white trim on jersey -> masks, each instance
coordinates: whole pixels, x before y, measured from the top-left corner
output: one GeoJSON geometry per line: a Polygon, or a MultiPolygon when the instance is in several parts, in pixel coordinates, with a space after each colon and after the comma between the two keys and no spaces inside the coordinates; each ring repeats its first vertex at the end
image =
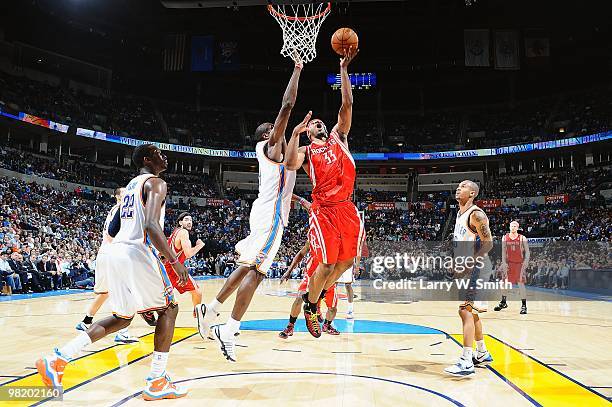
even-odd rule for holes
{"type": "Polygon", "coordinates": [[[314,170],[314,166],[312,164],[312,158],[311,145],[307,147],[308,158],[310,177],[311,181],[313,185],[313,190],[316,185],[316,174],[314,170]]]}
{"type": "Polygon", "coordinates": [[[311,211],[310,219],[313,221],[312,224],[313,230],[314,230],[320,245],[323,259],[323,263],[327,264],[327,257],[326,253],[325,242],[323,239],[323,235],[317,218],[313,211],[311,211]]]}

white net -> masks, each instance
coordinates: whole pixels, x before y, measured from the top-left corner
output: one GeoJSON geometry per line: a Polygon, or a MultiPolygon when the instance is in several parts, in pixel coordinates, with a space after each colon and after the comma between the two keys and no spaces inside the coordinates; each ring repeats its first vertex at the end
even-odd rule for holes
{"type": "Polygon", "coordinates": [[[316,56],[316,41],[321,25],[328,15],[331,9],[331,3],[320,3],[316,4],[279,5],[271,4],[268,7],[270,14],[274,17],[281,27],[283,34],[283,46],[280,52],[283,56],[292,58],[296,63],[301,62],[306,63],[312,61],[316,56]]]}

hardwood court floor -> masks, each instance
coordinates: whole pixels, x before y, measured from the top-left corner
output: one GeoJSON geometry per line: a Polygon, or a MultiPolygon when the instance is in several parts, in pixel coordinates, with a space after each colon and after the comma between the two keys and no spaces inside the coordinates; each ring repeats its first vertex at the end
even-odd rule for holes
{"type": "MultiPolygon", "coordinates": [[[[612,394],[612,301],[529,301],[529,315],[518,315],[520,303],[511,303],[509,308],[499,313],[490,312],[483,317],[487,344],[495,360],[489,368],[478,368],[475,376],[461,379],[445,376],[443,369],[458,358],[461,327],[454,302],[388,303],[361,301],[360,288],[356,287],[355,321],[345,321],[346,301],[340,301],[336,324],[345,332],[335,337],[324,334],[319,340],[302,331],[285,341],[277,337],[278,330],[284,327],[297,285],[295,281],[279,287],[278,280],[265,280],[245,317],[238,341],[238,363],[226,363],[214,341],[203,341],[196,332],[189,296],[179,296],[181,308],[167,370],[176,381],[184,381],[191,391],[185,399],[156,403],[162,405],[250,406],[300,406],[318,404],[341,406],[437,406],[454,405],[477,406],[495,405],[514,406],[610,405],[609,398],[612,394]]],[[[5,386],[41,385],[33,367],[35,359],[75,336],[74,330],[93,294],[78,293],[69,295],[0,302],[0,342],[3,346],[0,382],[5,386]]],[[[115,346],[110,337],[91,345],[85,354],[66,369],[64,402],[48,401],[42,404],[76,406],[143,405],[139,394],[149,369],[153,330],[140,319],[135,319],[131,331],[142,337],[139,344],[115,346]]],[[[201,281],[206,301],[217,292],[224,280],[201,281]]],[[[233,296],[222,308],[220,321],[225,323],[233,303],[233,296]]],[[[34,403],[1,403],[8,406],[29,405],[34,403]]],[[[97,317],[109,315],[105,305],[97,317]]]]}

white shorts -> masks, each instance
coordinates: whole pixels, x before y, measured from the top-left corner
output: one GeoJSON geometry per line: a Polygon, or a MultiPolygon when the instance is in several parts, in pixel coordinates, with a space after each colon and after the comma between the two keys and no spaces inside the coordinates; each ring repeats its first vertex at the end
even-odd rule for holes
{"type": "Polygon", "coordinates": [[[240,255],[237,264],[245,266],[254,266],[257,271],[266,274],[274,260],[281,244],[284,227],[281,221],[276,221],[271,227],[251,230],[250,234],[244,239],[238,242],[235,247],[236,252],[240,255]]]}
{"type": "Polygon", "coordinates": [[[345,271],[340,277],[337,281],[337,283],[351,283],[354,281],[353,268],[354,267],[351,267],[345,271]]]}
{"type": "Polygon", "coordinates": [[[120,318],[131,319],[137,313],[167,309],[170,304],[174,303],[173,288],[163,265],[154,253],[152,247],[145,245],[132,245],[120,243],[112,243],[100,259],[97,267],[106,271],[110,303],[113,315],[120,318]]]}
{"type": "Polygon", "coordinates": [[[108,255],[106,253],[107,244],[100,247],[96,259],[95,279],[94,292],[96,294],[104,294],[108,293],[108,282],[107,271],[105,267],[100,265],[104,264],[108,264],[109,260],[103,258],[108,255]]]}

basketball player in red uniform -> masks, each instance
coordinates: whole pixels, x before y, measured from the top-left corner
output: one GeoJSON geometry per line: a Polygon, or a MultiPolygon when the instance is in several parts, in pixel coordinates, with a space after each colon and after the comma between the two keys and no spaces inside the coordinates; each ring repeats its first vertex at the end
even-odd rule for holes
{"type": "MultiPolygon", "coordinates": [[[[280,338],[285,339],[293,335],[294,329],[294,325],[298,318],[303,301],[302,295],[307,292],[310,279],[318,267],[318,263],[316,259],[309,250],[310,248],[308,240],[301,250],[297,253],[288,269],[283,275],[280,280],[281,284],[289,278],[292,272],[302,260],[306,257],[306,268],[303,274],[303,278],[298,289],[298,295],[294,301],[290,313],[289,322],[286,328],[278,334],[280,338]]],[[[322,329],[325,332],[331,335],[339,335],[340,333],[332,324],[337,312],[337,305],[338,299],[334,283],[330,289],[326,290],[325,297],[325,301],[327,308],[326,315],[322,329]]],[[[318,309],[317,317],[321,323],[320,311],[318,309]]]]}
{"type": "MultiPolygon", "coordinates": [[[[518,284],[522,304],[520,314],[527,314],[525,280],[525,272],[529,262],[530,254],[527,238],[523,235],[518,233],[519,225],[517,221],[510,222],[510,232],[502,238],[502,258],[501,269],[503,273],[503,278],[506,279],[514,285],[518,284]]],[[[506,302],[506,295],[502,295],[501,301],[493,310],[500,311],[508,306],[506,302]]]]}
{"type": "MultiPolygon", "coordinates": [[[[192,230],[193,222],[191,215],[185,212],[180,214],[177,220],[178,225],[171,234],[168,239],[168,244],[172,249],[178,260],[182,265],[188,259],[197,254],[204,246],[204,242],[198,238],[195,246],[192,247],[189,237],[189,231],[192,230]]],[[[180,293],[190,292],[192,297],[192,302],[194,307],[201,303],[202,295],[200,288],[196,281],[190,276],[185,284],[182,285],[178,283],[178,276],[173,267],[167,262],[163,262],[173,287],[180,293]]]]}
{"type": "Polygon", "coordinates": [[[312,112],[308,113],[305,118],[294,130],[287,147],[287,166],[291,171],[303,167],[313,183],[312,202],[309,219],[309,236],[310,248],[319,265],[311,279],[307,293],[303,296],[306,325],[310,333],[317,338],[321,336],[320,324],[317,318],[317,302],[324,294],[353,263],[357,253],[363,226],[360,220],[357,209],[350,199],[354,186],[356,174],[355,163],[349,151],[347,137],[351,126],[353,97],[347,67],[358,51],[350,47],[340,60],[342,104],[338,116],[338,122],[329,133],[323,121],[316,119],[310,120],[312,112]],[[307,133],[311,145],[299,147],[299,135],[303,132],[307,133]]]}

